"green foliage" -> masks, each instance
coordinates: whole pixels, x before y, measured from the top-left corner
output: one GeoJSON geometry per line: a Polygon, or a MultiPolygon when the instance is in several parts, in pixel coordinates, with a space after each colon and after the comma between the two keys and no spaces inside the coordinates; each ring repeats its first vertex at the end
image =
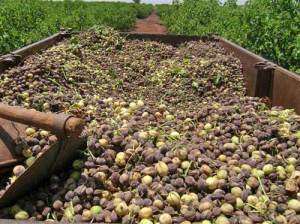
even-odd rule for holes
{"type": "Polygon", "coordinates": [[[229,0],[222,6],[218,1],[202,0],[185,0],[182,4],[176,5],[163,5],[157,6],[159,14],[164,23],[170,32],[175,33],[189,35],[206,35],[217,34],[233,41],[248,49],[269,59],[280,65],[296,72],[300,73],[300,3],[296,0],[248,0],[244,6],[238,6],[235,0],[229,0]]]}
{"type": "Polygon", "coordinates": [[[132,4],[132,7],[134,7],[137,14],[137,18],[140,18],[141,19],[146,17],[150,15],[153,9],[153,6],[149,4],[142,4],[138,3],[136,4],[132,4]]]}
{"type": "Polygon", "coordinates": [[[152,12],[152,5],[140,4],[117,3],[101,2],[85,2],[77,0],[75,1],[68,0],[62,1],[25,0],[0,0],[0,55],[34,42],[46,37],[60,30],[60,28],[71,28],[75,30],[82,30],[95,25],[106,25],[121,30],[128,30],[134,25],[136,18],[143,18],[147,16],[152,12]]]}

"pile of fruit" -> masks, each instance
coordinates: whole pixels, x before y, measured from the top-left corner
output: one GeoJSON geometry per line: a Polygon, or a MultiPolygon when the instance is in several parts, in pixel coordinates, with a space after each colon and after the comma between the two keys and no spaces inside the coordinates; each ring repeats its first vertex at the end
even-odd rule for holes
{"type": "MultiPolygon", "coordinates": [[[[50,177],[47,183],[20,200],[11,207],[0,210],[0,218],[8,218],[36,220],[62,220],[72,222],[114,222],[147,224],[196,223],[209,224],[300,223],[300,166],[299,162],[300,144],[300,117],[292,111],[279,108],[270,108],[258,98],[246,97],[240,62],[232,55],[227,54],[215,41],[194,41],[175,46],[152,41],[128,40],[110,28],[94,28],[64,41],[40,54],[32,55],[20,66],[10,69],[1,75],[0,90],[1,100],[11,105],[20,105],[42,111],[71,113],[86,120],[87,124],[83,133],[87,140],[87,148],[82,151],[71,167],[64,172],[50,177]]],[[[29,128],[20,153],[32,160],[56,139],[51,133],[29,128]]],[[[15,167],[11,178],[3,182],[9,186],[31,163],[15,167]]]]}

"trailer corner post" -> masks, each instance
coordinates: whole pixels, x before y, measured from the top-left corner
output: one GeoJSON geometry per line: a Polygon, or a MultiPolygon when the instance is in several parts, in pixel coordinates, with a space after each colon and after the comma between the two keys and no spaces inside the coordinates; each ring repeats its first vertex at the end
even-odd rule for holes
{"type": "Polygon", "coordinates": [[[255,67],[257,70],[255,85],[255,89],[254,96],[257,97],[268,97],[272,102],[273,96],[273,83],[274,77],[275,65],[267,61],[263,61],[265,62],[259,62],[255,64],[255,67]]]}

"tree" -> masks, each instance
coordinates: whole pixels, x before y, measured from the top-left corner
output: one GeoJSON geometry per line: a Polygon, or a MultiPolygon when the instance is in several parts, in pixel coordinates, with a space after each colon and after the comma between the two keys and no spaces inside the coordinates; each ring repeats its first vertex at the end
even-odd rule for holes
{"type": "Polygon", "coordinates": [[[141,3],[141,0],[133,0],[134,3],[139,4],[141,3]]]}
{"type": "Polygon", "coordinates": [[[225,6],[226,5],[230,7],[237,7],[237,0],[228,0],[225,2],[225,6]]]}

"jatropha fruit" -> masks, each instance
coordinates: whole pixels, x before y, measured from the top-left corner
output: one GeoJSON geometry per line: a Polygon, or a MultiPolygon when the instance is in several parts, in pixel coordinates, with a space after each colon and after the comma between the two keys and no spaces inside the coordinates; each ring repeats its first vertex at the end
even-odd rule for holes
{"type": "MultiPolygon", "coordinates": [[[[0,78],[0,95],[3,102],[47,112],[66,112],[85,119],[87,123],[83,135],[88,140],[85,146],[67,170],[52,176],[36,190],[22,198],[14,205],[0,210],[0,218],[36,221],[58,221],[77,222],[163,224],[180,223],[224,224],[231,223],[299,223],[299,193],[300,118],[291,110],[285,110],[278,107],[270,108],[258,98],[245,96],[245,89],[240,61],[228,53],[215,41],[192,41],[176,46],[154,41],[128,40],[110,28],[104,29],[95,28],[74,36],[71,40],[65,40],[39,54],[30,56],[21,64],[4,72],[0,78]]],[[[25,161],[14,168],[11,177],[0,179],[0,195],[35,162],[39,155],[57,141],[57,136],[43,130],[30,127],[26,131],[26,136],[18,146],[25,161]]]]}

